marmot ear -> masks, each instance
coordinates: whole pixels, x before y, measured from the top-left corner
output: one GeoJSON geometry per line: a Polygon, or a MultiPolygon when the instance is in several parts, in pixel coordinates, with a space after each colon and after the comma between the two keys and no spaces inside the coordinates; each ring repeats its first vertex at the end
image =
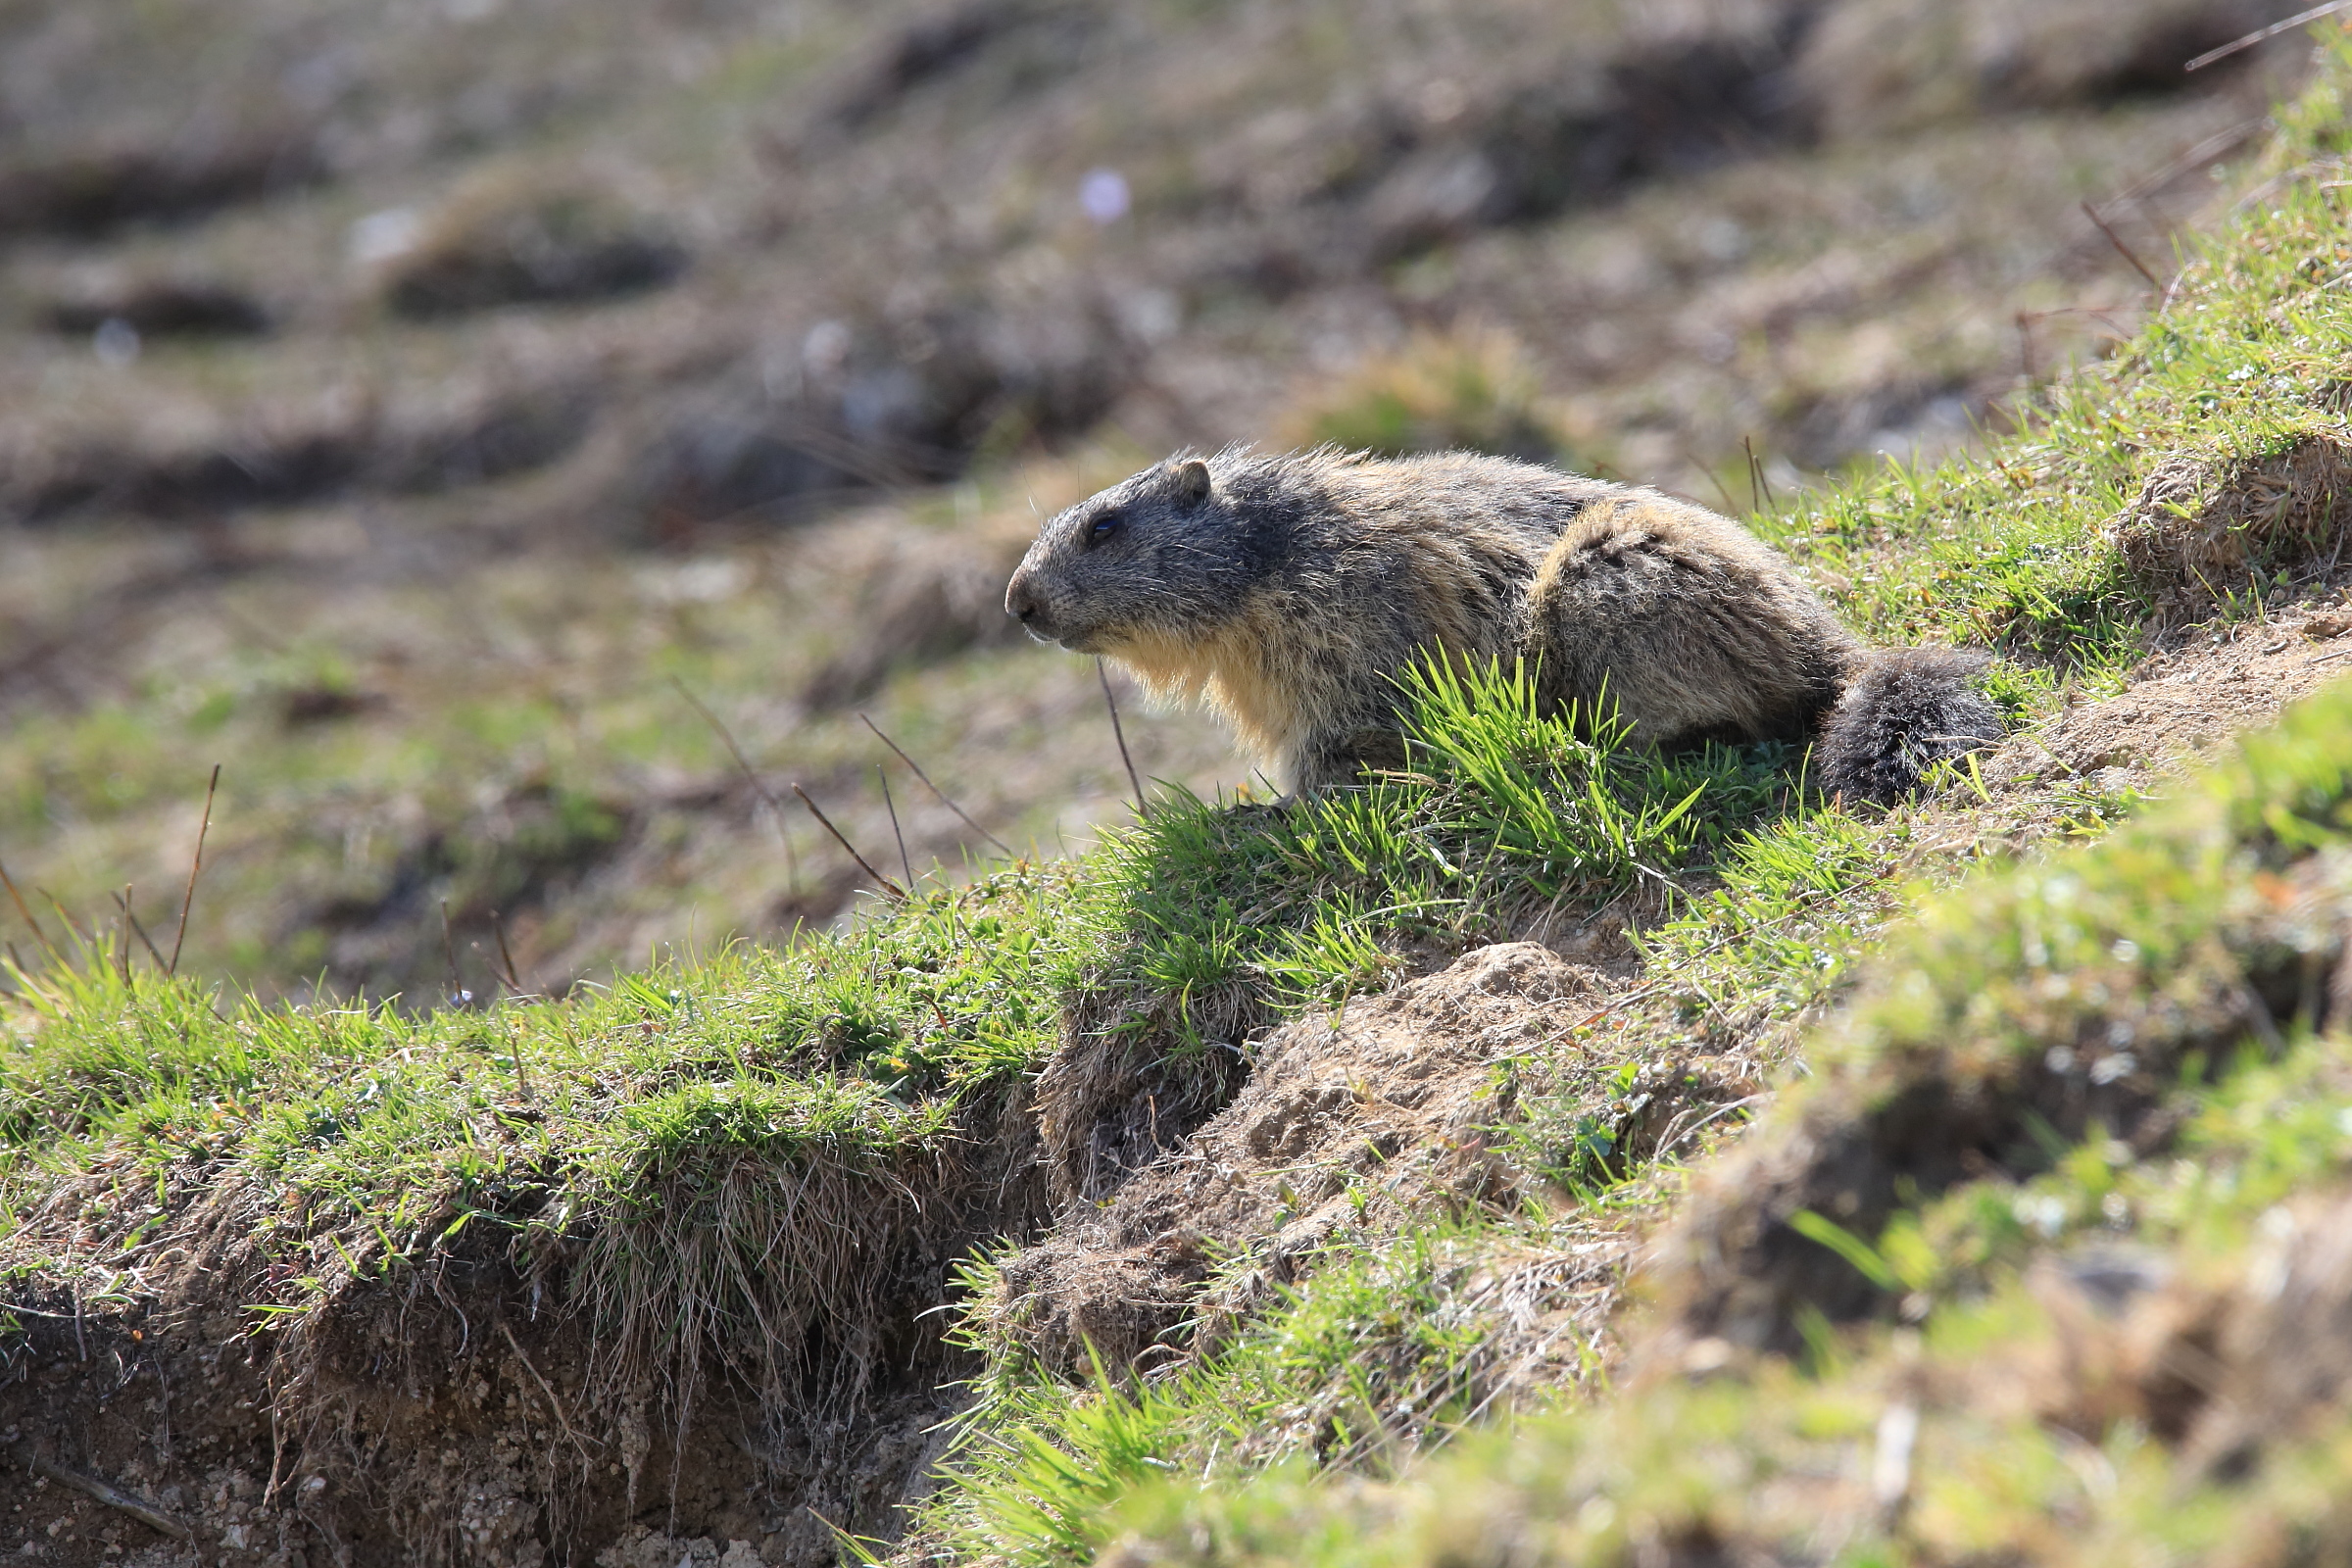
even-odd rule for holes
{"type": "Polygon", "coordinates": [[[1207,497],[1212,487],[1211,475],[1205,464],[1194,458],[1172,466],[1170,475],[1178,500],[1188,503],[1198,502],[1207,497]]]}

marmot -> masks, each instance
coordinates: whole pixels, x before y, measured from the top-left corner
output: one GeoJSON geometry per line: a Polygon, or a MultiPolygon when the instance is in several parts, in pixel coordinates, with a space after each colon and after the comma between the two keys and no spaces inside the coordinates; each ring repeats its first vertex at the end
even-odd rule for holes
{"type": "Polygon", "coordinates": [[[1389,460],[1326,448],[1276,457],[1235,448],[1207,457],[1180,454],[1049,519],[1009,582],[1005,606],[1037,638],[1115,660],[1160,697],[1203,697],[1284,789],[1318,791],[1404,761],[1398,674],[1427,650],[1474,662],[1530,658],[1544,705],[1614,703],[1636,741],[1670,747],[1819,734],[1813,775],[1825,792],[1888,803],[1914,788],[1931,765],[1998,738],[1998,713],[1969,683],[1982,661],[1950,650],[1871,651],[1846,631],[1778,555],[1730,519],[1650,489],[1609,483],[1509,460],[1460,453],[1389,460]]]}

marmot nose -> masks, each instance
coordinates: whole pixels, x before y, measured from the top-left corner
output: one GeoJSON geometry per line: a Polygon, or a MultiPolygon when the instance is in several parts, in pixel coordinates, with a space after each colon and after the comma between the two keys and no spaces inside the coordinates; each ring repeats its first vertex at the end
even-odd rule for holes
{"type": "Polygon", "coordinates": [[[1039,614],[1041,607],[1027,578],[1017,574],[1009,584],[1005,601],[1005,609],[1026,626],[1030,626],[1039,614]]]}

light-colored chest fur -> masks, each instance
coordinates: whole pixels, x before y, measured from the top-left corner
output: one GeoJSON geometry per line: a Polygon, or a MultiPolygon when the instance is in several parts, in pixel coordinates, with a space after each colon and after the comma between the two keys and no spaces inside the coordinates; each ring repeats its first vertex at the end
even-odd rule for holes
{"type": "Polygon", "coordinates": [[[1312,690],[1296,653],[1300,628],[1287,625],[1274,604],[1261,599],[1246,604],[1238,614],[1210,633],[1187,641],[1154,630],[1134,633],[1108,656],[1138,678],[1156,700],[1201,702],[1232,727],[1238,745],[1268,770],[1284,774],[1312,728],[1322,693],[1312,690]]]}

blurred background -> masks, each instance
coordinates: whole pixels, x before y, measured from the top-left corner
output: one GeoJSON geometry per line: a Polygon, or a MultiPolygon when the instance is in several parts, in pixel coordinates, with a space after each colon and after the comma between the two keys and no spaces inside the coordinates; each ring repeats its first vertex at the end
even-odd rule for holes
{"type": "MultiPolygon", "coordinates": [[[[860,722],[868,715],[997,839],[1051,856],[1126,816],[1129,789],[1092,662],[1022,641],[1000,608],[1002,583],[1041,516],[1180,445],[1476,446],[1668,487],[1737,514],[1854,464],[1935,459],[2006,422],[2019,394],[2130,334],[2174,257],[2308,57],[2294,33],[2191,75],[2183,61],[2299,9],[2290,0],[0,0],[0,859],[45,931],[121,929],[120,895],[168,953],[215,762],[223,768],[181,966],[294,1000],[491,991],[502,933],[521,986],[553,992],[627,964],[841,918],[870,882],[787,792],[798,781],[880,867],[909,862],[953,876],[992,850],[860,722]]],[[[1213,724],[1129,704],[1122,716],[1141,772],[1206,792],[1247,780],[1213,724]]],[[[0,932],[32,961],[25,919],[0,904],[0,932]]]]}

